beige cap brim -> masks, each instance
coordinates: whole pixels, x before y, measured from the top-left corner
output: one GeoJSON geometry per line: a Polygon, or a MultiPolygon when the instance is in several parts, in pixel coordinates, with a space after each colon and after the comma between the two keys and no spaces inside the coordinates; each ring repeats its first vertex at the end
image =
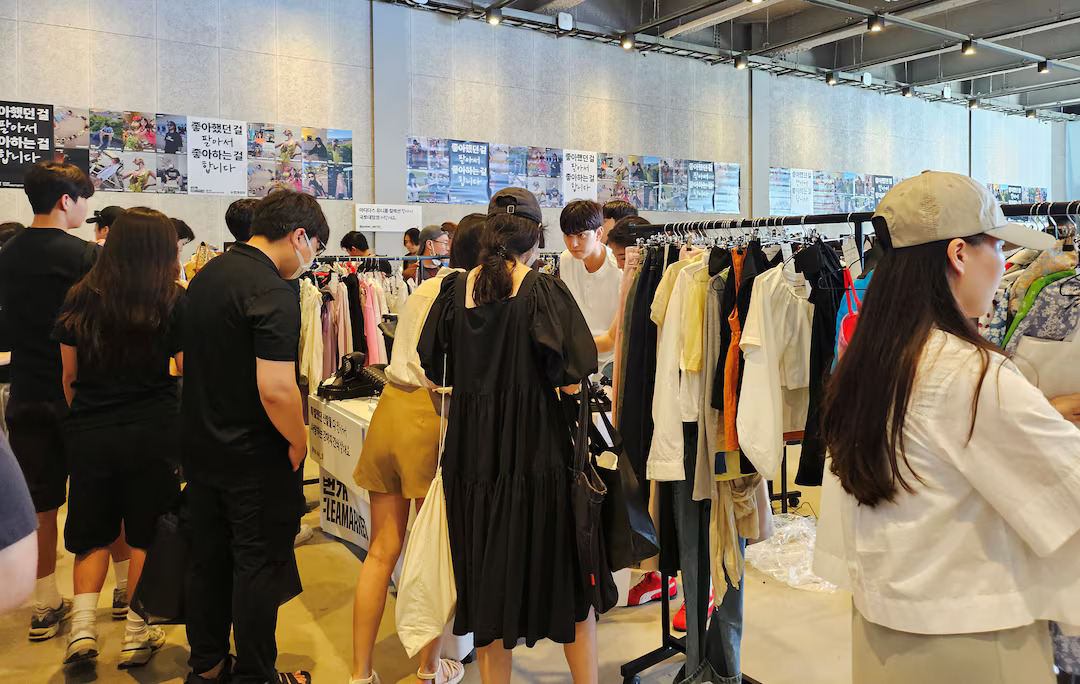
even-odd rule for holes
{"type": "Polygon", "coordinates": [[[1008,223],[992,230],[984,231],[988,235],[1003,240],[1005,243],[1021,247],[1043,251],[1052,248],[1056,241],[1054,236],[1017,223],[1008,223]]]}

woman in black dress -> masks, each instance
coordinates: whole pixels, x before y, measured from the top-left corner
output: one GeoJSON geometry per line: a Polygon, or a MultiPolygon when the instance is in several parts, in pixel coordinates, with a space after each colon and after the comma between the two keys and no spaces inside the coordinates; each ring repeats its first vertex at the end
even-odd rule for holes
{"type": "Polygon", "coordinates": [[[431,310],[417,348],[429,381],[453,387],[442,465],[458,601],[455,634],[473,633],[484,684],[509,683],[513,648],[522,637],[529,647],[544,637],[563,644],[574,684],[594,684],[598,679],[595,620],[579,569],[569,491],[573,450],[569,429],[555,388],[575,393],[582,379],[597,371],[597,356],[591,333],[574,299],[562,281],[529,268],[539,252],[542,216],[535,196],[523,188],[509,188],[491,198],[478,269],[447,278],[431,310]]]}

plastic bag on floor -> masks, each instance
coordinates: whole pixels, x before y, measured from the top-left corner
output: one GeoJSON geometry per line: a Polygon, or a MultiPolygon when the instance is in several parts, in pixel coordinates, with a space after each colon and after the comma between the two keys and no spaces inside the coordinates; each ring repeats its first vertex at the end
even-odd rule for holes
{"type": "Polygon", "coordinates": [[[836,591],[836,586],[816,576],[812,569],[817,528],[815,519],[791,514],[779,514],[774,516],[775,534],[766,541],[747,547],[745,556],[747,563],[765,574],[794,588],[829,593],[836,591]]]}

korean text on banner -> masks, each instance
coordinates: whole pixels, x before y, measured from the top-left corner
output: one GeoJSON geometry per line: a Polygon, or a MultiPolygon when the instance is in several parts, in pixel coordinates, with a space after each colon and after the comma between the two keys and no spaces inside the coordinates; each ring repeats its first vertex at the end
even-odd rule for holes
{"type": "Polygon", "coordinates": [[[0,101],[0,187],[11,188],[23,188],[23,178],[27,170],[38,162],[51,160],[53,156],[53,106],[4,101],[0,101]]]}
{"type": "Polygon", "coordinates": [[[489,198],[489,189],[488,144],[483,142],[475,142],[453,140],[449,141],[450,177],[449,199],[451,204],[487,205],[489,198]]]}
{"type": "Polygon", "coordinates": [[[586,151],[564,150],[562,167],[563,197],[565,203],[575,200],[597,200],[597,169],[598,153],[586,151]]]}
{"type": "Polygon", "coordinates": [[[814,213],[814,200],[813,196],[814,186],[814,175],[813,170],[801,169],[790,169],[790,213],[794,215],[806,215],[814,213]]]}
{"type": "Polygon", "coordinates": [[[688,211],[699,213],[713,212],[714,207],[714,195],[716,188],[716,178],[713,162],[687,161],[688,177],[688,184],[687,205],[688,211]]]}
{"type": "Polygon", "coordinates": [[[188,186],[190,194],[226,195],[243,197],[247,195],[247,139],[245,122],[241,121],[196,117],[188,117],[188,186]]]}
{"type": "Polygon", "coordinates": [[[414,205],[355,204],[355,230],[365,232],[394,232],[402,234],[412,228],[422,229],[422,207],[414,205]]]}

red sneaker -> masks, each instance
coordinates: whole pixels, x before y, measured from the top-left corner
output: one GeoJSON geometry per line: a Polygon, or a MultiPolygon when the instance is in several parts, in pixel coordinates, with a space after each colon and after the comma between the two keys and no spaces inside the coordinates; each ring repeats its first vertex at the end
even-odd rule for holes
{"type": "MultiPolygon", "coordinates": [[[[685,633],[687,631],[686,622],[686,605],[684,600],[683,604],[672,619],[672,630],[685,633]]],[[[711,587],[710,592],[709,601],[710,605],[709,616],[715,607],[713,606],[714,594],[711,587]]]]}
{"type": "MultiPolygon", "coordinates": [[[[661,576],[659,572],[651,572],[645,574],[639,583],[629,591],[627,606],[636,606],[660,599],[662,595],[661,576]]],[[[675,578],[671,577],[668,584],[669,598],[676,598],[678,590],[675,578]]]]}

